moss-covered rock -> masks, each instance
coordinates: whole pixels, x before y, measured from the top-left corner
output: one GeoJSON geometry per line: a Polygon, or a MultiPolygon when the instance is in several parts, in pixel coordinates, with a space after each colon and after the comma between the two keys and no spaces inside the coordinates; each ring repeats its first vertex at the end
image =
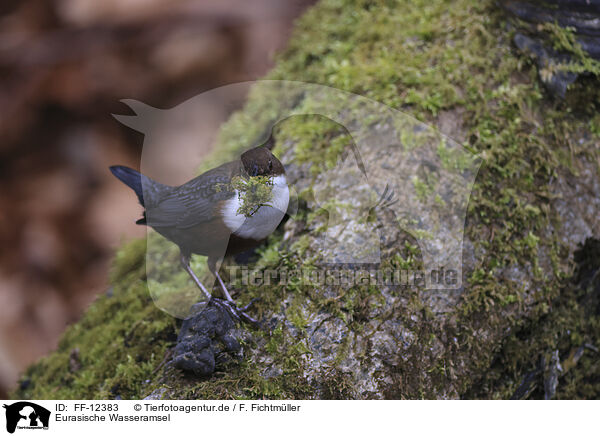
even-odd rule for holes
{"type": "Polygon", "coordinates": [[[597,2],[553,0],[542,2],[525,0],[521,2],[509,1],[499,2],[502,6],[515,17],[515,26],[520,29],[515,35],[514,40],[517,47],[533,57],[538,66],[540,79],[552,93],[564,99],[568,87],[576,80],[579,74],[600,76],[600,40],[597,23],[600,16],[600,8],[597,2]]]}
{"type": "MultiPolygon", "coordinates": [[[[591,354],[600,343],[597,310],[588,310],[598,296],[579,283],[574,253],[587,238],[600,238],[600,180],[599,173],[600,123],[596,93],[598,83],[592,79],[575,82],[563,102],[552,100],[538,83],[534,66],[514,49],[503,13],[493,3],[472,0],[386,1],[324,0],[306,13],[269,78],[319,83],[370,98],[436,127],[483,158],[466,211],[461,286],[450,291],[412,286],[311,284],[294,277],[284,283],[244,285],[232,279],[240,305],[260,296],[253,313],[269,325],[267,331],[247,330],[241,359],[227,361],[208,379],[189,377],[168,363],[177,330],[175,320],[157,309],[146,292],[143,244],[139,242],[124,248],[115,259],[113,295],[100,297],[80,322],[69,328],[57,351],[30,368],[16,398],[137,398],[147,396],[172,398],[477,398],[544,397],[545,390],[560,398],[597,398],[600,369],[591,354]],[[68,364],[77,355],[78,365],[68,364]]],[[[287,166],[291,184],[296,187],[303,207],[259,251],[253,268],[261,270],[311,269],[323,262],[332,210],[339,228],[362,229],[366,223],[379,231],[381,265],[419,270],[423,265],[425,233],[404,231],[409,223],[399,221],[398,206],[372,207],[375,197],[365,189],[353,192],[353,201],[318,197],[328,180],[343,190],[344,176],[357,169],[344,165],[356,139],[339,123],[314,114],[283,120],[274,129],[275,152],[287,166]],[[360,217],[349,212],[363,206],[367,213],[360,217]]],[[[299,114],[313,114],[324,104],[316,94],[287,96],[253,93],[244,109],[223,126],[217,163],[225,161],[257,142],[276,120],[282,105],[299,114]]],[[[422,214],[442,213],[448,197],[436,196],[441,180],[425,170],[392,190],[404,200],[427,205],[422,214]]],[[[401,146],[388,156],[380,156],[382,143],[369,141],[358,149],[367,168],[389,159],[392,170],[404,161],[398,157],[415,151],[401,146]]],[[[460,174],[469,163],[443,144],[430,155],[443,168],[460,174]]],[[[387,126],[376,119],[371,126],[377,129],[387,126]]],[[[383,192],[384,181],[374,180],[374,184],[383,192]]],[[[386,174],[382,168],[366,174],[386,174]]],[[[416,132],[401,126],[401,132],[416,132]]]]}

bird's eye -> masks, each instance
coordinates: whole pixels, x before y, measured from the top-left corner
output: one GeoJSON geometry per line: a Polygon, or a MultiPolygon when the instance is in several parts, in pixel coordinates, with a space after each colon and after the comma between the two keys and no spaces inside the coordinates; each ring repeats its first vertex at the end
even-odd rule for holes
{"type": "Polygon", "coordinates": [[[268,170],[271,171],[273,166],[272,164],[272,160],[269,160],[268,163],[268,170]]]}

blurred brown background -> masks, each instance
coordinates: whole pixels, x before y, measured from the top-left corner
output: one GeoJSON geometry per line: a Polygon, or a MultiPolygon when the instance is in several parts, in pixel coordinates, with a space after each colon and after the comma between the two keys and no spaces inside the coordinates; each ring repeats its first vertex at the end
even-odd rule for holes
{"type": "MultiPolygon", "coordinates": [[[[143,136],[119,124],[110,113],[131,113],[119,100],[133,98],[159,108],[169,108],[203,91],[230,83],[260,78],[271,66],[274,53],[285,45],[294,20],[313,0],[102,0],[3,0],[0,4],[0,245],[0,396],[5,397],[26,365],[53,349],[66,325],[76,320],[97,294],[106,291],[108,265],[115,248],[124,240],[145,235],[145,229],[134,224],[141,211],[132,192],[109,174],[108,165],[121,164],[139,168],[143,136]]],[[[189,145],[190,158],[198,159],[208,152],[207,146],[189,145]]],[[[206,114],[211,123],[220,123],[225,114],[206,114]]]]}

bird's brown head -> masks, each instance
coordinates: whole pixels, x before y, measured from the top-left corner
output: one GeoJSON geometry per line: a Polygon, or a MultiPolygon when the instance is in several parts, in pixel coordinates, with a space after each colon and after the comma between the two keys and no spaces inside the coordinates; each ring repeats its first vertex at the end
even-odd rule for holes
{"type": "Polygon", "coordinates": [[[257,147],[247,151],[240,156],[245,170],[250,176],[276,176],[284,174],[285,172],[284,168],[281,162],[273,155],[269,149],[262,147],[257,147]]]}

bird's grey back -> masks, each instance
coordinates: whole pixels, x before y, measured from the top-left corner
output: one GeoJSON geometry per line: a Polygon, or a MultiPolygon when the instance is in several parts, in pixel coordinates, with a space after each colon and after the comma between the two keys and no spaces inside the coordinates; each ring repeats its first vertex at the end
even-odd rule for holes
{"type": "Polygon", "coordinates": [[[212,220],[217,212],[215,209],[219,203],[232,197],[234,193],[226,189],[233,175],[240,173],[240,161],[222,165],[199,176],[180,186],[167,188],[164,184],[157,192],[151,192],[151,201],[146,203],[146,223],[153,227],[165,227],[188,228],[212,220]]]}

